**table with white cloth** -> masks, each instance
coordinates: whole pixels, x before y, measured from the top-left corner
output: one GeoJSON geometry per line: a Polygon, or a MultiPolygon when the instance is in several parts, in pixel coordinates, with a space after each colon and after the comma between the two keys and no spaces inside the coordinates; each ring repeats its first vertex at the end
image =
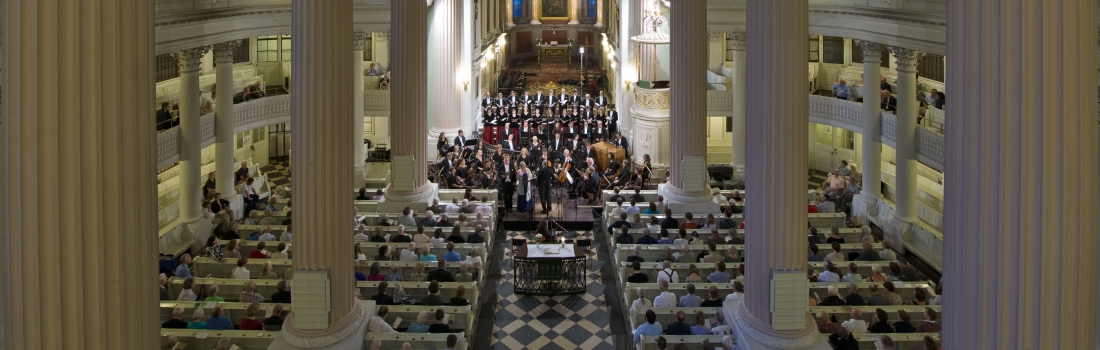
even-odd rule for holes
{"type": "Polygon", "coordinates": [[[545,295],[559,295],[582,294],[587,292],[587,278],[586,257],[583,253],[579,254],[576,244],[572,242],[545,244],[536,244],[529,242],[516,249],[513,257],[514,281],[515,294],[545,295]]]}

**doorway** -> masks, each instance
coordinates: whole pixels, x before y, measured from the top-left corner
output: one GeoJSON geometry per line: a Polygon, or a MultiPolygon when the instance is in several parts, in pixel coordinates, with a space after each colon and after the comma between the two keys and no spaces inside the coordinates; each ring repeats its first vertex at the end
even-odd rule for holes
{"type": "Polygon", "coordinates": [[[824,172],[828,172],[838,167],[841,160],[846,160],[853,163],[855,156],[855,133],[852,131],[828,125],[820,124],[814,124],[814,137],[813,154],[811,168],[824,172]]]}

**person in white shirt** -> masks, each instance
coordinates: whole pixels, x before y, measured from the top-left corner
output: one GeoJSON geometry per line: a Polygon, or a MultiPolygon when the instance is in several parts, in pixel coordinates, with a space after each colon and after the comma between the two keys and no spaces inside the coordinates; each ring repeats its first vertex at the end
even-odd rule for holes
{"type": "Polygon", "coordinates": [[[280,237],[279,241],[287,242],[291,242],[292,240],[291,225],[287,225],[286,229],[280,237]]]}
{"type": "Polygon", "coordinates": [[[364,225],[360,225],[357,229],[356,233],[353,237],[353,242],[357,243],[368,242],[370,241],[370,237],[365,234],[365,230],[366,226],[364,225]]]}
{"type": "Polygon", "coordinates": [[[863,320],[862,313],[859,308],[852,308],[850,312],[851,319],[842,323],[841,326],[846,329],[851,333],[868,333],[867,322],[863,320]]]}
{"type": "Polygon", "coordinates": [[[884,261],[892,261],[896,260],[896,253],[892,250],[890,245],[888,241],[884,240],[880,243],[882,248],[879,252],[880,259],[884,261]]]}
{"type": "Polygon", "coordinates": [[[263,234],[257,239],[260,241],[275,241],[278,239],[271,233],[271,229],[272,230],[270,226],[266,226],[264,229],[263,234]]]}
{"type": "Polygon", "coordinates": [[[667,205],[664,201],[664,199],[663,195],[658,195],[656,203],[658,212],[664,213],[667,205]]]}
{"type": "Polygon", "coordinates": [[[667,283],[679,283],[679,277],[677,272],[671,268],[671,264],[667,261],[663,261],[659,263],[659,268],[662,270],[657,273],[657,282],[664,281],[667,283]]]}
{"type": "Polygon", "coordinates": [[[250,271],[245,267],[248,261],[248,257],[240,257],[237,262],[237,267],[233,270],[231,274],[231,278],[236,279],[246,279],[246,280],[250,278],[250,271]]]}
{"type": "Polygon", "coordinates": [[[653,303],[653,307],[677,307],[678,300],[675,294],[668,291],[669,283],[665,280],[659,280],[658,284],[661,294],[654,298],[653,303]]]}
{"type": "Polygon", "coordinates": [[[718,309],[714,311],[715,320],[714,327],[712,327],[711,334],[714,335],[732,335],[732,327],[725,322],[723,309],[718,309]]]}
{"type": "Polygon", "coordinates": [[[636,312],[640,307],[652,307],[652,302],[645,298],[645,293],[643,287],[638,287],[636,290],[636,294],[638,295],[638,299],[634,300],[630,308],[632,314],[636,312]]]}
{"type": "Polygon", "coordinates": [[[612,208],[610,214],[612,218],[616,218],[620,216],[620,214],[622,214],[626,212],[626,208],[623,207],[623,201],[621,198],[616,201],[616,206],[612,208]]]}
{"type": "Polygon", "coordinates": [[[721,205],[728,205],[728,199],[724,196],[721,194],[721,190],[718,188],[713,188],[712,191],[712,199],[714,203],[721,205]]]}
{"type": "Polygon", "coordinates": [[[840,278],[839,274],[835,271],[836,269],[832,262],[825,262],[825,270],[818,275],[818,282],[839,282],[840,278]]]}
{"type": "Polygon", "coordinates": [[[732,284],[734,292],[729,294],[724,300],[727,301],[739,302],[743,301],[744,295],[744,285],[739,281],[733,279],[732,284]]]}
{"type": "Polygon", "coordinates": [[[408,262],[414,262],[419,261],[419,256],[415,252],[416,243],[409,243],[407,248],[400,253],[399,261],[408,262]]]}
{"type": "Polygon", "coordinates": [[[456,197],[452,199],[452,203],[446,205],[444,213],[459,213],[462,207],[460,206],[459,202],[459,198],[456,197]]]}
{"type": "Polygon", "coordinates": [[[388,324],[385,320],[385,318],[388,314],[388,306],[379,306],[376,312],[376,316],[372,317],[368,322],[367,331],[371,333],[398,333],[394,328],[395,325],[388,324]]]}
{"type": "Polygon", "coordinates": [[[487,197],[483,197],[476,207],[475,213],[479,214],[478,218],[481,219],[481,214],[487,215],[492,214],[493,208],[489,205],[487,197]]]}

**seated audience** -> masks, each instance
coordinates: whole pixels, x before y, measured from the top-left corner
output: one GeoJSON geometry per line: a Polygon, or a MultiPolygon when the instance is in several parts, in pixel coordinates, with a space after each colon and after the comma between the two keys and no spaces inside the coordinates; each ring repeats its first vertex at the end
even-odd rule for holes
{"type": "MultiPolygon", "coordinates": [[[[455,245],[453,242],[448,242],[447,247],[448,252],[443,255],[443,259],[448,262],[458,262],[462,260],[462,255],[454,251],[455,245]]],[[[454,232],[458,232],[458,228],[456,227],[454,232]]]]}
{"type": "Polygon", "coordinates": [[[211,285],[207,293],[208,295],[204,301],[225,302],[224,298],[218,295],[220,289],[219,285],[215,285],[211,285]]]}
{"type": "Polygon", "coordinates": [[[699,307],[722,307],[724,302],[725,301],[719,298],[719,293],[718,288],[714,286],[710,286],[708,289],[708,299],[702,301],[699,307]]]}
{"type": "Polygon", "coordinates": [[[219,304],[215,306],[210,317],[206,321],[208,330],[234,330],[234,325],[231,319],[227,316],[225,316],[223,306],[219,304]]]}
{"type": "Polygon", "coordinates": [[[175,277],[182,278],[188,278],[192,277],[189,265],[192,261],[190,254],[184,253],[180,259],[180,263],[177,267],[175,271],[175,277]]]}
{"type": "Polygon", "coordinates": [[[842,323],[841,326],[849,332],[856,333],[868,333],[867,322],[863,320],[862,313],[859,308],[852,308],[850,312],[851,319],[842,323]]]}
{"type": "Polygon", "coordinates": [[[431,318],[432,313],[428,311],[422,311],[417,315],[416,321],[412,322],[406,330],[407,333],[428,333],[431,322],[430,318],[431,318]]]}
{"type": "Polygon", "coordinates": [[[411,274],[407,280],[411,282],[426,282],[427,280],[426,265],[422,262],[417,262],[414,266],[414,270],[413,274],[411,274]]]}
{"type": "Polygon", "coordinates": [[[894,331],[893,327],[888,323],[888,316],[885,310],[877,308],[874,315],[875,322],[869,327],[869,332],[874,333],[893,333],[894,331]]]}
{"type": "Polygon", "coordinates": [[[690,335],[710,335],[710,328],[706,326],[706,319],[705,314],[701,311],[696,311],[695,316],[695,320],[696,324],[690,328],[691,332],[690,335]]]}
{"type": "Polygon", "coordinates": [[[436,280],[432,280],[429,284],[429,295],[426,296],[421,300],[420,305],[433,306],[442,306],[443,302],[439,294],[440,287],[438,282],[436,280]]]}
{"type": "Polygon", "coordinates": [[[474,275],[469,272],[468,271],[469,262],[463,260],[460,264],[460,272],[454,275],[454,282],[470,282],[474,281],[474,275]]]}
{"type": "Polygon", "coordinates": [[[388,306],[379,306],[376,311],[376,315],[368,321],[367,331],[371,333],[398,333],[395,329],[399,324],[390,324],[384,319],[388,314],[388,306]]]}
{"type": "Polygon", "coordinates": [[[641,343],[641,335],[654,336],[660,336],[663,332],[663,328],[661,324],[656,321],[656,316],[655,312],[651,310],[647,310],[645,316],[646,322],[638,326],[638,327],[634,332],[634,343],[641,343]]]}
{"type": "Polygon", "coordinates": [[[818,306],[841,306],[845,305],[845,301],[838,296],[839,290],[835,285],[828,285],[828,295],[825,299],[818,303],[818,306]]]}
{"type": "Polygon", "coordinates": [[[285,319],[282,316],[283,308],[284,308],[282,303],[277,303],[273,308],[272,314],[263,321],[263,325],[265,330],[276,331],[280,331],[285,319]]]}
{"type": "Polygon", "coordinates": [[[277,292],[273,293],[271,297],[271,302],[290,304],[292,303],[291,296],[291,292],[288,284],[286,280],[281,280],[276,284],[277,292]]]}
{"type": "Polygon", "coordinates": [[[700,297],[694,294],[696,289],[695,285],[693,283],[689,283],[686,287],[687,293],[679,299],[679,307],[697,307],[701,306],[702,301],[700,297]]]}
{"type": "Polygon", "coordinates": [[[451,274],[446,268],[447,262],[442,259],[438,259],[437,264],[437,269],[433,271],[429,274],[428,279],[432,281],[443,282],[454,282],[453,276],[451,274]]]}
{"type": "Polygon", "coordinates": [[[466,286],[460,285],[456,288],[455,297],[450,298],[450,306],[466,306],[470,305],[469,300],[465,298],[466,286]]]}
{"type": "Polygon", "coordinates": [[[416,253],[416,243],[409,243],[407,248],[401,252],[399,257],[399,261],[406,262],[410,262],[419,261],[419,257],[416,253]]]}
{"type": "Polygon", "coordinates": [[[933,333],[941,331],[941,325],[937,321],[937,312],[930,308],[925,308],[924,313],[924,320],[916,327],[916,332],[921,333],[933,333]]]}
{"type": "Polygon", "coordinates": [[[630,309],[631,313],[635,313],[638,308],[643,307],[651,307],[652,303],[650,300],[645,298],[645,292],[643,287],[636,287],[636,293],[638,298],[632,302],[630,309]]]}
{"type": "Polygon", "coordinates": [[[246,265],[248,261],[248,257],[242,257],[237,260],[237,267],[233,269],[230,277],[236,279],[250,279],[250,272],[247,268],[246,265]]]}
{"type": "Polygon", "coordinates": [[[666,335],[691,335],[691,326],[690,326],[684,322],[686,316],[684,310],[678,310],[676,313],[676,321],[669,324],[666,331],[666,335]]]}
{"type": "Polygon", "coordinates": [[[186,329],[188,324],[187,322],[182,320],[183,316],[184,308],[181,306],[176,306],[173,310],[171,319],[162,323],[160,328],[171,329],[186,329]]]}
{"type": "Polygon", "coordinates": [[[841,327],[838,323],[832,321],[829,315],[826,311],[822,310],[817,313],[815,318],[819,332],[825,334],[834,334],[838,332],[841,327]]]}
{"type": "Polygon", "coordinates": [[[196,308],[193,312],[192,317],[192,321],[187,323],[187,329],[207,329],[207,323],[203,320],[205,313],[202,308],[196,308]]]}
{"type": "Polygon", "coordinates": [[[640,262],[634,261],[632,264],[632,269],[633,273],[628,277],[627,282],[630,283],[649,283],[649,278],[648,274],[641,272],[641,267],[640,262]]]}
{"type": "Polygon", "coordinates": [[[393,305],[394,301],[393,297],[387,294],[388,286],[388,282],[382,280],[378,285],[378,293],[370,298],[375,301],[377,305],[393,305]]]}
{"type": "Polygon", "coordinates": [[[716,270],[707,276],[707,281],[711,283],[728,283],[730,280],[730,276],[726,272],[726,266],[724,262],[717,262],[716,265],[716,270]]]}
{"type": "Polygon", "coordinates": [[[265,298],[261,295],[259,293],[255,292],[256,288],[256,283],[257,282],[253,281],[246,282],[243,290],[239,293],[238,302],[250,303],[253,302],[264,302],[265,298]]]}
{"type": "Polygon", "coordinates": [[[196,294],[192,290],[195,282],[194,278],[188,277],[190,278],[185,279],[183,284],[183,288],[177,298],[178,301],[195,301],[197,298],[196,294]]]}
{"type": "Polygon", "coordinates": [[[260,311],[260,304],[257,302],[253,302],[249,304],[246,310],[246,317],[241,320],[240,326],[240,330],[263,330],[264,326],[263,322],[256,320],[256,316],[260,311]]]}
{"type": "Polygon", "coordinates": [[[842,327],[836,333],[829,336],[829,341],[836,350],[858,350],[860,349],[858,341],[852,336],[848,330],[842,327]]]}
{"type": "Polygon", "coordinates": [[[677,299],[675,294],[668,291],[669,283],[667,280],[662,280],[658,277],[658,284],[659,290],[661,294],[654,298],[653,303],[654,307],[677,307],[677,299]]]}
{"type": "Polygon", "coordinates": [[[845,298],[846,304],[850,306],[862,306],[866,305],[864,300],[862,296],[857,293],[859,286],[854,282],[849,283],[847,288],[848,294],[845,298]]]}
{"type": "Polygon", "coordinates": [[[446,320],[444,319],[446,315],[443,309],[437,309],[435,312],[435,316],[436,322],[429,326],[429,333],[452,333],[446,320]]]}

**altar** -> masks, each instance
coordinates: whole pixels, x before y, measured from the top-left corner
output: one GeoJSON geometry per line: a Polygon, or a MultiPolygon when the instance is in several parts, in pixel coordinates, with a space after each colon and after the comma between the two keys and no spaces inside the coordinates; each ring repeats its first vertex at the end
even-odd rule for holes
{"type": "Polygon", "coordinates": [[[557,295],[580,294],[587,293],[587,279],[586,256],[582,254],[577,255],[577,246],[573,243],[536,244],[529,242],[514,250],[514,292],[518,294],[541,295],[557,295]]]}
{"type": "Polygon", "coordinates": [[[571,56],[570,54],[572,46],[568,45],[542,44],[537,46],[539,50],[539,63],[560,62],[571,63],[571,56]]]}

